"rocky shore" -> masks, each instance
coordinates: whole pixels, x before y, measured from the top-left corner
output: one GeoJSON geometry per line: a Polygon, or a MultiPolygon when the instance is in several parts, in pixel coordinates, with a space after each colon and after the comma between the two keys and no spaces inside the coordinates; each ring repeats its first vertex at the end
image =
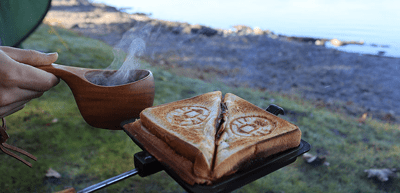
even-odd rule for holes
{"type": "MultiPolygon", "coordinates": [[[[343,52],[333,49],[329,49],[324,46],[326,41],[336,42],[342,45],[350,43],[359,44],[363,42],[342,42],[338,40],[316,39],[312,38],[280,36],[268,30],[255,29],[245,26],[235,26],[236,30],[216,29],[205,26],[155,19],[143,14],[129,14],[107,5],[91,3],[85,0],[61,0],[52,2],[52,7],[46,17],[44,22],[74,30],[86,36],[101,40],[113,46],[117,44],[128,30],[143,37],[146,42],[146,50],[143,58],[153,65],[167,66],[171,68],[184,68],[199,72],[205,72],[217,75],[219,80],[233,86],[245,86],[285,93],[295,93],[305,98],[310,99],[329,107],[344,109],[346,113],[356,116],[360,116],[366,112],[374,117],[393,122],[399,122],[400,108],[400,78],[400,59],[343,52]]],[[[200,74],[199,78],[207,79],[200,74]]]]}

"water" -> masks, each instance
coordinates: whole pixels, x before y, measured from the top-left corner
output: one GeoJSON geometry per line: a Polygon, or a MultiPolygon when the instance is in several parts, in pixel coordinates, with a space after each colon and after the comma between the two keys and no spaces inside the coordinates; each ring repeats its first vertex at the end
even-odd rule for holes
{"type": "MultiPolygon", "coordinates": [[[[346,41],[364,41],[365,45],[349,45],[336,48],[348,52],[354,52],[366,54],[376,54],[381,51],[387,56],[400,57],[400,11],[397,10],[400,6],[400,1],[382,0],[378,1],[372,0],[355,0],[351,1],[341,0],[334,1],[328,0],[306,0],[301,2],[293,0],[270,1],[262,0],[245,1],[241,0],[195,0],[191,1],[183,0],[166,1],[156,0],[137,1],[123,0],[95,0],[95,2],[100,2],[120,8],[132,7],[126,11],[131,13],[135,12],[151,13],[153,18],[165,20],[185,22],[192,24],[199,24],[216,28],[229,29],[236,25],[246,25],[252,27],[258,27],[265,30],[268,29],[277,34],[289,36],[324,38],[331,39],[335,38],[346,41]]],[[[334,47],[328,43],[326,47],[334,47]]]]}

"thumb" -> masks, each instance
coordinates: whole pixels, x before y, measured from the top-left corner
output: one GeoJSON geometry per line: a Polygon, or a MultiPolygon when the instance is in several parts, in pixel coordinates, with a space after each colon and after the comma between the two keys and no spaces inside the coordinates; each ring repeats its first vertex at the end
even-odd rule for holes
{"type": "Polygon", "coordinates": [[[34,66],[39,66],[48,65],[53,63],[58,59],[58,55],[56,52],[47,54],[33,50],[25,49],[21,49],[10,47],[0,47],[0,49],[4,52],[10,57],[16,61],[22,63],[34,66]]]}

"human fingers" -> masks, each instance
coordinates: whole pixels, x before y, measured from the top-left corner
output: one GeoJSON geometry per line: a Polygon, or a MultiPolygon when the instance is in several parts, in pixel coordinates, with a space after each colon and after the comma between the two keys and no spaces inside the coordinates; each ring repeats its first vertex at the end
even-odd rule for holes
{"type": "Polygon", "coordinates": [[[20,101],[28,101],[32,99],[37,98],[43,95],[44,92],[21,89],[17,87],[13,87],[9,88],[3,88],[2,91],[0,99],[0,108],[16,103],[20,101]]]}
{"type": "Polygon", "coordinates": [[[19,68],[19,75],[15,76],[20,78],[18,81],[18,87],[21,89],[43,92],[48,90],[58,84],[60,80],[55,76],[52,74],[34,67],[26,65],[21,65],[17,68],[19,68]]]}
{"type": "Polygon", "coordinates": [[[4,47],[0,47],[0,61],[1,59],[0,68],[0,84],[7,85],[11,88],[12,87],[18,87],[24,89],[32,90],[37,91],[46,91],[54,86],[58,84],[59,80],[57,77],[52,74],[32,66],[21,63],[13,59],[3,51],[4,47]]]}
{"type": "Polygon", "coordinates": [[[4,47],[0,47],[0,49],[4,52],[10,57],[16,61],[26,64],[34,66],[39,66],[48,65],[54,63],[58,58],[58,53],[54,52],[55,53],[44,53],[33,50],[25,49],[21,49],[10,47],[2,46],[4,47]]]}
{"type": "Polygon", "coordinates": [[[2,118],[12,114],[24,108],[26,103],[30,101],[28,100],[24,100],[26,101],[19,101],[6,106],[0,107],[0,118],[2,118]]]}

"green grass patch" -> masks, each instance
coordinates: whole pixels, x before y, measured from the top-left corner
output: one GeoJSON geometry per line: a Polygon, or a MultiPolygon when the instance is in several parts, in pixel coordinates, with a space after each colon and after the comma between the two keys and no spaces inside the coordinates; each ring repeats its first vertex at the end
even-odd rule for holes
{"type": "MultiPolygon", "coordinates": [[[[312,146],[310,153],[326,156],[330,166],[321,166],[315,167],[308,165],[301,159],[288,166],[243,187],[236,192],[400,192],[400,177],[392,178],[388,183],[381,183],[367,177],[363,170],[371,168],[400,168],[400,131],[399,126],[368,119],[365,124],[359,125],[355,118],[321,108],[297,96],[284,95],[246,88],[233,88],[219,82],[206,82],[196,79],[176,75],[174,71],[143,63],[141,68],[148,68],[154,73],[156,89],[155,105],[175,101],[220,89],[224,93],[231,92],[265,109],[273,102],[291,113],[283,117],[299,126],[303,134],[303,139],[309,142],[312,146]]],[[[42,97],[31,101],[23,110],[7,117],[10,138],[8,143],[24,149],[38,157],[38,161],[34,163],[31,169],[5,154],[0,154],[0,189],[4,192],[52,192],[74,187],[79,190],[134,168],[133,155],[140,150],[123,131],[112,131],[93,128],[86,124],[79,112],[71,92],[65,83],[61,82],[58,86],[45,93],[42,97]],[[45,179],[45,173],[51,167],[62,175],[61,179],[45,179]]],[[[112,48],[102,42],[83,37],[74,32],[59,28],[55,28],[61,40],[50,26],[42,25],[35,33],[24,42],[23,47],[48,52],[58,51],[59,55],[58,64],[94,68],[105,68],[113,61],[112,48]]],[[[184,192],[184,190],[163,171],[145,178],[137,176],[127,179],[98,192],[184,192]]]]}

